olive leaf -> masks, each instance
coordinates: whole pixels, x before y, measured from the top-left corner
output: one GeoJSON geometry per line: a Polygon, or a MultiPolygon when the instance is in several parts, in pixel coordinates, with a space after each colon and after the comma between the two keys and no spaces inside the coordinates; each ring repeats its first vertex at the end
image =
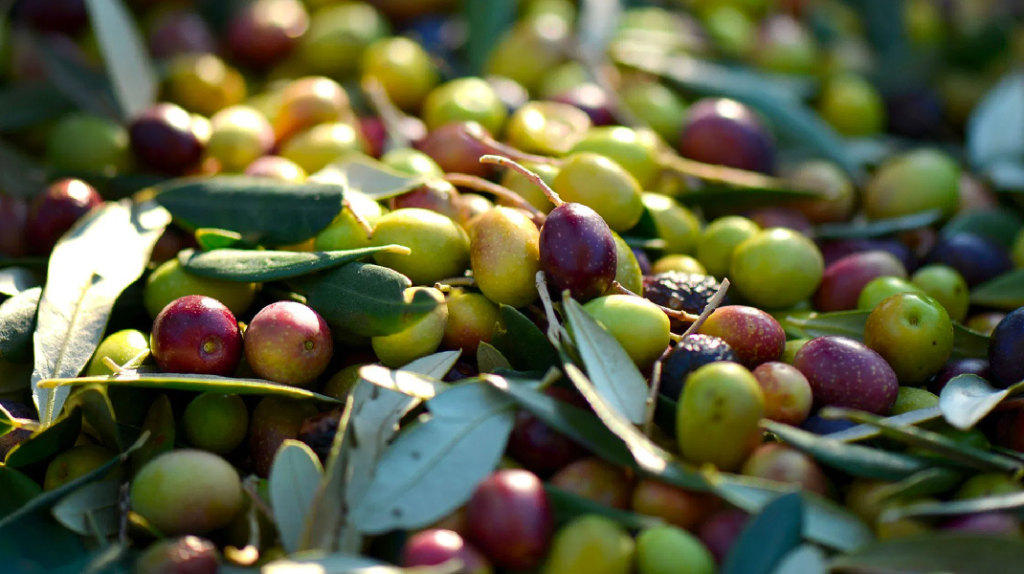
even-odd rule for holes
{"type": "Polygon", "coordinates": [[[0,359],[7,361],[20,363],[31,361],[33,348],[33,334],[36,328],[36,317],[43,291],[42,287],[34,287],[18,294],[4,301],[0,306],[0,359]]]}
{"type": "Polygon", "coordinates": [[[70,395],[66,404],[67,408],[81,407],[84,419],[98,434],[102,444],[113,452],[120,452],[122,448],[121,442],[113,407],[104,386],[94,384],[81,387],[70,395]]]}
{"type": "MultiPolygon", "coordinates": [[[[870,311],[842,311],[826,313],[812,313],[802,316],[792,314],[782,319],[784,329],[788,327],[801,330],[806,337],[841,336],[860,341],[864,341],[864,331],[870,311]]],[[[953,358],[988,358],[988,336],[972,330],[959,323],[953,323],[954,333],[953,358]]]]}
{"type": "Polygon", "coordinates": [[[623,416],[631,423],[638,424],[644,421],[648,388],[645,380],[621,344],[602,326],[587,313],[569,294],[565,293],[563,297],[563,307],[567,323],[588,375],[601,398],[608,403],[609,407],[623,416]]]}
{"type": "MultiPolygon", "coordinates": [[[[873,539],[872,530],[858,518],[845,508],[828,499],[804,490],[801,494],[803,501],[803,535],[806,539],[837,550],[848,551],[859,547],[873,539]]],[[[720,473],[707,475],[714,492],[731,504],[750,513],[757,513],[773,501],[795,491],[792,485],[741,476],[720,473]]]]}
{"type": "Polygon", "coordinates": [[[4,465],[0,465],[0,492],[4,492],[4,496],[0,497],[0,521],[43,492],[39,484],[17,469],[4,465]]]}
{"type": "MultiPolygon", "coordinates": [[[[942,412],[939,406],[914,410],[895,416],[886,419],[890,424],[900,426],[904,425],[911,426],[933,421],[942,417],[942,412]]],[[[837,432],[825,435],[826,438],[848,443],[858,442],[878,437],[881,433],[878,427],[874,425],[862,424],[837,432]]]]}
{"type": "Polygon", "coordinates": [[[67,495],[54,505],[51,511],[55,519],[67,528],[79,535],[86,536],[96,533],[110,537],[118,532],[120,524],[120,512],[119,505],[120,483],[114,478],[86,485],[67,495]]]}
{"type": "Polygon", "coordinates": [[[42,123],[56,118],[73,109],[75,105],[59,90],[47,82],[23,82],[19,81],[7,84],[0,92],[0,133],[10,133],[36,126],[42,123]]]}
{"type": "Polygon", "coordinates": [[[187,272],[203,277],[240,282],[265,282],[292,279],[337,267],[348,263],[365,259],[378,252],[410,253],[408,248],[397,245],[383,246],[341,251],[310,252],[222,249],[204,252],[196,252],[192,250],[183,250],[178,257],[182,266],[187,272]]]}
{"type": "Polygon", "coordinates": [[[166,390],[180,390],[196,392],[210,392],[245,395],[275,395],[295,399],[315,400],[326,403],[340,403],[338,399],[300,388],[259,379],[244,379],[207,375],[141,372],[128,370],[117,374],[106,376],[54,379],[48,379],[38,382],[41,389],[68,389],[72,387],[95,384],[110,387],[120,386],[166,390]]]}
{"type": "MultiPolygon", "coordinates": [[[[246,244],[241,234],[233,231],[219,229],[201,228],[194,231],[194,237],[201,251],[212,251],[220,249],[226,249],[246,244]]],[[[192,250],[183,250],[183,253],[192,253],[192,250]]],[[[179,262],[183,259],[179,253],[179,262]]]]}
{"type": "Polygon", "coordinates": [[[875,499],[880,503],[895,500],[907,500],[932,496],[947,492],[962,482],[965,473],[954,469],[939,467],[935,467],[914,474],[898,482],[887,485],[875,492],[875,499]]]}
{"type": "Polygon", "coordinates": [[[983,209],[974,209],[958,214],[942,227],[941,234],[947,237],[962,233],[969,233],[986,237],[1004,246],[1009,249],[1020,231],[1024,224],[1021,217],[1016,211],[1003,207],[996,207],[983,209]]]}
{"type": "Polygon", "coordinates": [[[158,87],[156,74],[149,60],[146,44],[136,27],[131,14],[120,0],[85,0],[93,30],[125,119],[134,118],[156,101],[158,87]]]}
{"type": "Polygon", "coordinates": [[[134,453],[131,460],[133,473],[136,473],[150,461],[160,455],[173,449],[176,435],[176,428],[173,409],[166,394],[160,394],[153,401],[142,424],[142,432],[150,432],[150,439],[134,453]]]}
{"type": "Polygon", "coordinates": [[[1012,71],[999,81],[974,109],[967,124],[966,148],[969,159],[973,167],[980,172],[988,172],[997,166],[1006,163],[1017,166],[1024,162],[1024,72],[1012,71]]]}
{"type": "Polygon", "coordinates": [[[405,429],[385,452],[378,465],[373,480],[364,497],[355,502],[349,518],[359,530],[368,534],[375,534],[398,528],[419,528],[436,521],[466,502],[478,483],[495,469],[503,453],[514,422],[514,402],[481,381],[459,384],[428,402],[429,415],[423,415],[409,428],[405,429]]]}
{"type": "Polygon", "coordinates": [[[929,463],[915,457],[854,444],[848,444],[814,434],[792,426],[765,420],[761,425],[767,430],[789,445],[811,456],[820,463],[857,477],[891,481],[903,479],[928,467],[929,463]]]}
{"type": "Polygon", "coordinates": [[[958,429],[965,430],[972,428],[991,412],[1004,400],[1008,397],[1024,390],[1024,383],[1019,383],[1005,389],[997,389],[982,377],[972,374],[963,374],[952,378],[942,390],[940,394],[939,407],[946,422],[958,429]]]}
{"type": "Polygon", "coordinates": [[[469,57],[470,74],[484,74],[487,60],[495,47],[506,32],[512,28],[516,20],[516,12],[517,2],[513,0],[491,0],[487,2],[467,2],[463,4],[464,16],[467,26],[466,53],[469,57]]]}
{"type": "Polygon", "coordinates": [[[500,306],[502,324],[495,336],[494,344],[511,363],[515,368],[526,371],[544,371],[549,368],[559,365],[559,357],[557,352],[537,325],[515,308],[504,304],[500,306]]]}
{"type": "Polygon", "coordinates": [[[48,426],[39,430],[10,450],[4,462],[8,466],[14,468],[21,468],[37,463],[47,461],[57,454],[70,448],[78,438],[82,427],[82,413],[80,409],[75,408],[48,426]]]}
{"type": "Polygon", "coordinates": [[[331,327],[368,337],[389,335],[402,331],[432,311],[438,302],[423,290],[417,290],[410,300],[406,299],[405,290],[411,286],[411,281],[403,275],[390,269],[372,264],[350,263],[321,273],[294,279],[291,284],[306,296],[308,305],[320,313],[331,327]]]}
{"type": "Polygon", "coordinates": [[[326,555],[296,555],[270,562],[260,568],[260,574],[294,574],[298,572],[305,572],[325,574],[459,574],[462,570],[461,561],[453,560],[443,564],[434,566],[420,566],[412,568],[403,568],[387,564],[361,555],[339,553],[326,555]]]}
{"type": "Polygon", "coordinates": [[[39,55],[46,73],[47,80],[79,109],[92,114],[114,120],[121,120],[112,86],[102,72],[77,61],[53,46],[42,37],[35,35],[30,35],[29,40],[39,55]]]}
{"type": "MultiPolygon", "coordinates": [[[[343,528],[346,522],[344,509],[353,507],[355,503],[364,497],[376,474],[379,461],[397,430],[400,419],[420,404],[419,400],[401,393],[380,388],[364,380],[359,380],[352,391],[327,460],[326,471],[317,491],[316,501],[308,518],[300,545],[303,550],[341,551],[358,551],[361,547],[361,535],[354,528],[343,528]]],[[[461,351],[446,351],[418,359],[406,365],[400,372],[419,374],[432,379],[440,379],[448,373],[461,355],[461,351]]]]}
{"type": "Polygon", "coordinates": [[[340,160],[329,165],[315,175],[314,178],[321,181],[334,182],[344,187],[345,191],[354,191],[362,193],[375,200],[381,200],[404,194],[424,184],[425,177],[400,172],[375,159],[362,154],[351,154],[340,160]]]}
{"type": "Polygon", "coordinates": [[[970,300],[973,305],[992,307],[1009,311],[1024,305],[1024,269],[1016,269],[1003,274],[977,286],[971,290],[970,300]]]}
{"type": "Polygon", "coordinates": [[[809,544],[805,544],[798,547],[783,557],[778,566],[771,574],[827,574],[827,556],[821,549],[816,546],[809,544]]]}
{"type": "Polygon", "coordinates": [[[41,284],[34,271],[23,267],[13,266],[4,269],[0,269],[0,295],[15,296],[29,289],[35,288],[41,284]]]}
{"type": "Polygon", "coordinates": [[[814,229],[814,235],[816,239],[851,239],[880,237],[930,226],[943,220],[945,215],[942,209],[935,209],[899,217],[863,222],[828,223],[819,225],[814,229]]]}
{"type": "Polygon", "coordinates": [[[155,200],[172,214],[176,220],[192,228],[216,228],[240,233],[245,240],[254,243],[272,245],[289,245],[306,241],[328,226],[341,211],[344,188],[336,184],[312,182],[298,183],[240,175],[220,175],[212,177],[175,179],[157,186],[155,200]]]}
{"type": "Polygon", "coordinates": [[[829,572],[856,574],[868,572],[886,573],[907,572],[923,573],[938,572],[948,572],[960,574],[1017,574],[1024,559],[1024,544],[1013,538],[988,535],[951,532],[938,532],[920,536],[879,541],[846,555],[837,556],[829,564],[829,572]]]}
{"type": "Polygon", "coordinates": [[[590,515],[599,515],[612,520],[628,530],[641,530],[665,525],[664,521],[659,518],[635,513],[611,507],[570,492],[549,483],[544,486],[556,523],[565,524],[581,516],[590,515]]]}
{"type": "Polygon", "coordinates": [[[485,341],[481,341],[478,347],[476,359],[479,373],[493,373],[500,369],[511,369],[511,363],[502,354],[498,349],[485,341]]]}
{"type": "Polygon", "coordinates": [[[289,554],[299,550],[299,543],[307,517],[310,513],[323,472],[319,459],[313,451],[304,443],[294,440],[286,439],[275,455],[268,478],[270,497],[275,523],[284,548],[289,554]]]}
{"type": "Polygon", "coordinates": [[[891,506],[881,514],[880,520],[884,522],[892,522],[907,518],[940,517],[960,516],[994,512],[1002,512],[1011,513],[1017,516],[1024,516],[1024,492],[1014,492],[1005,494],[991,494],[986,496],[961,500],[953,500],[942,502],[922,502],[900,506],[891,506]]]}
{"type": "Polygon", "coordinates": [[[154,245],[170,221],[168,212],[153,202],[135,204],[126,201],[105,204],[84,217],[58,242],[50,258],[47,282],[39,306],[34,342],[35,369],[32,376],[33,398],[43,424],[49,424],[59,413],[70,389],[52,389],[40,387],[39,383],[45,379],[77,377],[87,364],[101,340],[115,302],[124,290],[138,279],[146,269],[154,245]]]}
{"type": "Polygon", "coordinates": [[[803,526],[803,501],[798,493],[791,493],[777,498],[767,505],[747,523],[727,555],[721,570],[722,574],[771,574],[784,557],[801,543],[803,526]]]}
{"type": "Polygon", "coordinates": [[[579,15],[577,22],[577,27],[580,44],[580,50],[597,57],[603,56],[606,46],[616,31],[623,8],[621,0],[582,0],[579,15]]]}
{"type": "MultiPolygon", "coordinates": [[[[6,141],[0,140],[0,186],[9,194],[26,198],[33,197],[45,188],[49,179],[47,170],[36,163],[34,159],[6,141]]],[[[43,258],[24,258],[7,260],[12,265],[24,265],[41,263],[44,267],[47,261],[43,258]]]]}
{"type": "Polygon", "coordinates": [[[878,427],[884,437],[932,452],[966,467],[986,471],[999,471],[1013,474],[1024,470],[1024,463],[969,445],[959,443],[941,434],[911,426],[894,425],[883,418],[864,412],[829,407],[822,410],[821,415],[827,418],[842,418],[864,424],[870,424],[878,427]]]}

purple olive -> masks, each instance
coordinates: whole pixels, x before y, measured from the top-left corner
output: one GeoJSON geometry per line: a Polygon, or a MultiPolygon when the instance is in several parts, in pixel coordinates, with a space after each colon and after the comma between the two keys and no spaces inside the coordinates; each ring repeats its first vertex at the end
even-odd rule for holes
{"type": "Polygon", "coordinates": [[[541,266],[558,292],[568,289],[574,298],[582,302],[589,300],[606,292],[615,278],[617,267],[617,250],[610,228],[602,217],[593,209],[578,203],[565,203],[555,208],[548,216],[540,234],[539,246],[541,266]]]}

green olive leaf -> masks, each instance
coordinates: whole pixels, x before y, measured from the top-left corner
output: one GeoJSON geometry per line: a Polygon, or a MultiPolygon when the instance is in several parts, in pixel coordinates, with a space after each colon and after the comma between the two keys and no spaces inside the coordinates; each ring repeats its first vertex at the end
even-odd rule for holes
{"type": "Polygon", "coordinates": [[[828,223],[819,225],[814,230],[815,239],[849,239],[881,237],[930,226],[943,220],[945,216],[943,210],[935,209],[899,217],[863,222],[828,223]]]}
{"type": "Polygon", "coordinates": [[[35,34],[27,36],[41,59],[48,81],[65,97],[81,110],[99,116],[118,121],[122,119],[111,84],[101,71],[77,61],[55,47],[43,37],[35,34]]]}
{"type": "Polygon", "coordinates": [[[77,388],[69,397],[65,408],[81,407],[84,419],[97,433],[103,445],[113,452],[118,452],[122,451],[122,446],[113,407],[106,391],[106,387],[98,384],[93,384],[77,388]]]}
{"type": "Polygon", "coordinates": [[[149,60],[146,44],[136,26],[130,12],[120,0],[85,0],[93,30],[125,119],[135,118],[156,101],[158,87],[157,76],[149,60]]]}
{"type": "Polygon", "coordinates": [[[169,213],[151,201],[138,204],[126,200],[118,203],[106,203],[81,219],[59,241],[51,254],[47,280],[38,310],[34,344],[33,399],[40,413],[40,422],[49,424],[59,413],[70,390],[65,388],[53,389],[38,387],[43,379],[77,377],[85,367],[101,341],[115,302],[126,288],[140,278],[148,263],[154,245],[170,221],[169,213]]]}
{"type": "Polygon", "coordinates": [[[0,270],[0,295],[15,296],[27,290],[42,285],[34,271],[25,267],[11,266],[0,270]]]}
{"type": "Polygon", "coordinates": [[[563,296],[563,307],[567,323],[588,375],[602,400],[607,402],[608,407],[620,414],[630,423],[641,424],[644,420],[648,390],[646,381],[620,343],[599,323],[595,320],[566,292],[563,296]]]}
{"type": "Polygon", "coordinates": [[[291,282],[295,288],[306,296],[308,305],[320,313],[331,327],[364,336],[382,336],[397,333],[412,325],[435,308],[438,302],[423,290],[417,291],[411,300],[406,300],[405,289],[411,286],[411,281],[403,275],[388,268],[366,263],[350,263],[318,274],[297,278],[291,282]]]}
{"type": "Polygon", "coordinates": [[[510,362],[515,368],[526,371],[544,371],[551,367],[559,366],[559,357],[557,352],[537,325],[515,308],[503,304],[499,307],[503,326],[496,334],[494,344],[510,362]]]}
{"type": "Polygon", "coordinates": [[[771,574],[786,555],[799,546],[802,540],[803,520],[803,502],[799,493],[791,493],[777,498],[767,505],[748,522],[726,556],[721,572],[723,574],[771,574]]]}
{"type": "Polygon", "coordinates": [[[919,573],[946,572],[960,574],[1017,574],[1024,559],[1024,543],[1018,539],[988,535],[951,532],[937,532],[924,535],[881,541],[856,550],[850,554],[837,556],[829,564],[829,571],[838,574],[860,574],[870,572],[879,574],[912,572],[919,573]]]}
{"type": "Polygon", "coordinates": [[[885,419],[865,412],[827,407],[819,413],[826,418],[840,418],[863,424],[870,424],[878,427],[884,437],[935,453],[964,467],[985,471],[999,471],[1013,474],[1024,470],[1024,463],[966,444],[961,444],[941,434],[911,426],[894,425],[885,419]]]}
{"type": "Polygon", "coordinates": [[[611,507],[562,489],[547,482],[544,487],[557,524],[563,525],[581,516],[590,515],[599,515],[611,519],[624,528],[633,531],[656,527],[664,526],[665,522],[661,519],[611,507]]]}
{"type": "Polygon", "coordinates": [[[363,154],[351,154],[340,160],[327,166],[313,177],[317,180],[339,184],[347,191],[357,191],[377,201],[404,194],[424,184],[426,180],[421,176],[410,175],[393,169],[382,162],[363,154]]]}
{"type": "Polygon", "coordinates": [[[1024,305],[1024,269],[1015,269],[992,279],[975,287],[971,292],[971,303],[975,305],[992,307],[1009,311],[1024,305]]]}
{"type": "MultiPolygon", "coordinates": [[[[891,424],[899,426],[905,425],[910,426],[917,425],[939,419],[943,415],[939,406],[919,409],[885,419],[891,424]]],[[[860,424],[845,430],[825,435],[826,438],[847,443],[859,442],[879,437],[881,433],[877,425],[860,424]]]]}
{"type": "MultiPolygon", "coordinates": [[[[863,342],[865,326],[871,311],[842,311],[826,313],[811,313],[804,316],[792,314],[782,319],[784,329],[788,326],[802,331],[807,337],[836,336],[843,336],[863,342]]],[[[953,358],[988,358],[988,336],[971,330],[959,323],[953,323],[954,335],[953,358]]]]}
{"type": "Polygon", "coordinates": [[[378,252],[409,253],[409,249],[398,245],[383,246],[341,251],[311,252],[248,250],[222,248],[205,252],[185,250],[178,254],[179,262],[187,272],[203,277],[240,282],[266,282],[292,279],[331,269],[348,263],[365,259],[378,252]]]}
{"type": "Polygon", "coordinates": [[[306,241],[328,226],[341,211],[344,188],[338,184],[313,182],[297,183],[241,175],[222,175],[212,177],[175,179],[157,186],[155,200],[172,214],[176,220],[192,228],[213,228],[237,232],[248,242],[268,245],[289,245],[306,241]]]}
{"type": "Polygon", "coordinates": [[[245,395],[276,395],[294,399],[315,400],[326,403],[340,403],[337,399],[300,388],[259,379],[245,379],[207,375],[141,372],[133,371],[124,371],[121,373],[108,376],[85,377],[61,379],[47,379],[39,382],[40,387],[46,389],[68,388],[92,384],[110,387],[124,386],[165,390],[181,390],[195,392],[212,392],[245,395]]]}
{"type": "MultiPolygon", "coordinates": [[[[418,399],[374,385],[365,380],[359,380],[352,391],[327,460],[326,471],[317,491],[316,501],[308,518],[300,546],[303,550],[340,551],[358,552],[362,546],[362,537],[358,530],[344,527],[346,523],[345,508],[351,508],[364,497],[367,490],[373,482],[380,460],[398,429],[399,421],[422,402],[418,399]]],[[[421,375],[432,380],[443,378],[450,370],[461,355],[461,351],[446,351],[418,359],[406,365],[396,373],[421,375]]]]}
{"type": "Polygon", "coordinates": [[[942,502],[923,502],[899,506],[893,506],[884,511],[880,517],[882,522],[892,522],[907,518],[942,517],[960,516],[993,512],[1002,512],[1011,513],[1019,517],[1024,515],[1024,492],[1015,492],[1004,494],[993,494],[981,497],[961,500],[953,500],[942,502]]]}
{"type": "Polygon", "coordinates": [[[906,455],[858,445],[845,443],[817,435],[789,425],[766,420],[761,425],[787,444],[811,456],[820,463],[854,476],[878,480],[893,481],[903,479],[929,467],[929,463],[920,459],[906,455]]]}
{"type": "Polygon", "coordinates": [[[9,452],[4,462],[8,466],[14,468],[20,468],[50,460],[59,453],[69,449],[78,438],[82,427],[82,413],[80,409],[74,408],[50,425],[35,432],[27,439],[16,446],[9,452]]]}
{"type": "Polygon", "coordinates": [[[1005,389],[999,389],[992,386],[988,381],[981,377],[973,374],[962,374],[951,379],[940,393],[939,407],[946,422],[958,429],[965,430],[972,428],[991,412],[1005,399],[1024,390],[1024,383],[1019,383],[1005,389]]]}
{"type": "MultiPolygon", "coordinates": [[[[246,244],[241,234],[233,231],[219,229],[201,228],[194,231],[194,237],[201,251],[212,251],[220,249],[226,249],[240,246],[246,244]]],[[[192,253],[194,250],[183,250],[183,253],[192,253]]],[[[180,254],[178,259],[181,260],[180,254]]]]}
{"type": "Polygon", "coordinates": [[[988,171],[1001,162],[1009,162],[1018,166],[1024,162],[1024,103],[1024,73],[1017,71],[1011,71],[1001,79],[999,83],[991,89],[973,111],[967,125],[966,145],[968,156],[973,167],[983,173],[988,171]]]}
{"type": "Polygon", "coordinates": [[[69,494],[56,503],[51,510],[55,519],[67,528],[79,535],[86,536],[97,533],[107,537],[118,533],[120,524],[120,511],[119,506],[120,484],[115,478],[86,485],[69,494]]]}
{"type": "Polygon", "coordinates": [[[1012,245],[1016,237],[1024,225],[1024,221],[1016,211],[1003,207],[995,207],[983,209],[973,209],[954,216],[941,230],[941,234],[948,237],[961,233],[969,233],[983,236],[995,241],[1009,249],[1012,245]]]}
{"type": "Polygon", "coordinates": [[[495,469],[503,453],[514,422],[514,402],[484,382],[463,382],[427,402],[430,414],[422,415],[415,424],[403,431],[385,452],[378,465],[373,480],[364,497],[358,500],[351,509],[350,520],[361,532],[375,534],[399,528],[413,529],[423,527],[441,518],[465,503],[479,482],[495,469]]]}
{"type": "Polygon", "coordinates": [[[8,83],[0,92],[0,133],[10,133],[29,128],[59,117],[74,108],[74,104],[54,86],[45,82],[19,82],[8,83]]]}
{"type": "Polygon", "coordinates": [[[778,566],[771,574],[827,574],[827,556],[819,547],[809,544],[804,544],[789,552],[780,562],[778,566]]]}
{"type": "Polygon", "coordinates": [[[939,467],[935,467],[914,474],[898,482],[883,487],[876,492],[878,502],[885,502],[895,500],[910,500],[938,495],[949,491],[962,482],[965,476],[963,472],[954,469],[939,467]]]}
{"type": "Polygon", "coordinates": [[[0,497],[0,521],[43,492],[39,484],[17,469],[2,464],[0,468],[0,492],[4,492],[4,496],[0,497]]]}
{"type": "Polygon", "coordinates": [[[493,373],[500,369],[511,369],[511,363],[502,354],[499,350],[492,345],[482,340],[478,347],[476,356],[479,373],[493,373]]]}
{"type": "Polygon", "coordinates": [[[284,549],[290,554],[299,550],[299,541],[303,533],[304,525],[313,505],[323,472],[320,462],[315,453],[304,443],[291,439],[285,440],[275,455],[269,475],[269,489],[274,518],[284,549]]]}
{"type": "Polygon", "coordinates": [[[495,47],[506,32],[511,29],[516,21],[516,14],[517,2],[513,0],[491,0],[487,2],[467,2],[463,4],[463,15],[467,25],[466,53],[469,57],[470,72],[474,74],[484,74],[487,61],[495,47]]]}
{"type": "Polygon", "coordinates": [[[0,303],[0,359],[17,363],[28,362],[32,359],[33,345],[33,334],[36,328],[36,317],[43,291],[42,287],[34,287],[18,294],[0,303]]]}
{"type": "Polygon", "coordinates": [[[150,432],[150,439],[132,455],[132,470],[135,474],[140,470],[150,461],[160,455],[173,449],[176,435],[176,428],[174,414],[170,401],[166,394],[160,394],[155,398],[148,411],[142,425],[142,432],[150,432]]]}

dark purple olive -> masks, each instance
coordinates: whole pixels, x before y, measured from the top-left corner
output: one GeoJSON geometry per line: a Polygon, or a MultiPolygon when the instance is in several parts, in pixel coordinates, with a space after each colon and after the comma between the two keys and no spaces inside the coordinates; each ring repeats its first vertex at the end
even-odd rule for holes
{"type": "MultiPolygon", "coordinates": [[[[14,447],[24,441],[32,434],[31,431],[19,428],[4,435],[0,436],[0,460],[3,460],[14,447]]],[[[12,416],[17,418],[36,420],[36,409],[25,404],[6,399],[0,399],[0,407],[2,407],[12,416]]]]}
{"type": "Polygon", "coordinates": [[[611,103],[603,90],[595,84],[585,83],[572,88],[554,97],[551,101],[572,105],[586,112],[590,118],[593,126],[607,126],[616,124],[615,118],[611,110],[611,103]]]}
{"type": "Polygon", "coordinates": [[[636,247],[632,247],[631,250],[636,258],[641,270],[641,274],[646,276],[653,274],[652,263],[648,255],[643,249],[636,247]]]}
{"type": "Polygon", "coordinates": [[[933,378],[928,384],[928,389],[934,394],[939,395],[948,382],[955,377],[964,374],[974,374],[986,379],[991,379],[990,365],[988,360],[976,358],[967,358],[949,361],[933,378]]]}
{"type": "Polygon", "coordinates": [[[303,3],[298,0],[256,0],[245,5],[233,15],[227,29],[227,47],[233,59],[247,66],[265,68],[281,61],[293,50],[309,26],[309,16],[303,3]]]}
{"type": "Polygon", "coordinates": [[[577,203],[564,203],[551,210],[541,230],[539,246],[541,266],[548,276],[552,286],[559,292],[568,289],[576,300],[584,302],[600,295],[607,291],[615,277],[617,266],[617,250],[610,228],[601,216],[591,208],[577,203]]]}
{"type": "Polygon", "coordinates": [[[919,261],[914,255],[910,247],[896,239],[838,239],[840,240],[824,241],[819,244],[826,267],[838,260],[851,254],[868,251],[886,251],[896,256],[903,264],[907,271],[911,272],[917,268],[919,261]]]}
{"type": "Polygon", "coordinates": [[[159,103],[146,110],[133,121],[129,129],[132,148],[137,158],[152,170],[170,175],[180,175],[199,164],[202,159],[204,146],[194,130],[194,120],[189,112],[177,105],[168,103],[159,103]]]}
{"type": "Polygon", "coordinates": [[[679,139],[678,148],[681,155],[700,162],[771,174],[775,161],[775,143],[768,129],[750,108],[734,100],[719,98],[708,98],[696,102],[690,109],[679,139]]]}
{"type": "Polygon", "coordinates": [[[21,197],[0,194],[0,255],[11,257],[20,257],[26,253],[27,247],[25,233],[29,215],[29,205],[26,199],[21,197]]]}
{"type": "Polygon", "coordinates": [[[926,263],[940,263],[953,268],[960,272],[971,287],[985,282],[1012,269],[1013,263],[1005,247],[982,236],[969,233],[958,233],[953,235],[941,237],[927,257],[926,263]]]}
{"type": "Polygon", "coordinates": [[[1024,380],[1024,306],[1009,313],[996,327],[990,336],[989,349],[989,361],[992,378],[991,382],[1000,387],[1006,387],[1024,380]]]}
{"type": "Polygon", "coordinates": [[[888,125],[887,131],[893,135],[916,139],[925,139],[937,137],[942,133],[944,126],[944,114],[942,100],[935,91],[927,88],[923,88],[892,95],[886,98],[886,102],[888,125]]]}
{"type": "Polygon", "coordinates": [[[88,14],[84,0],[23,0],[17,4],[16,19],[36,30],[50,32],[57,32],[71,35],[75,35],[82,31],[88,23],[88,14]]]}
{"type": "Polygon", "coordinates": [[[33,200],[26,230],[26,240],[30,252],[37,255],[44,255],[50,252],[58,241],[78,220],[92,209],[102,203],[102,199],[94,187],[83,181],[75,179],[63,179],[50,185],[44,193],[36,196],[33,200]]]}

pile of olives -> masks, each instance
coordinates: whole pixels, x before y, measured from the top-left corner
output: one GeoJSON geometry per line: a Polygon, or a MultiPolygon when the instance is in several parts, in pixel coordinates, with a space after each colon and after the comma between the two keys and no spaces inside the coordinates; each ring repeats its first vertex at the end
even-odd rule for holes
{"type": "MultiPolygon", "coordinates": [[[[577,416],[607,416],[564,376],[563,363],[579,365],[579,331],[553,323],[566,315],[564,295],[577,302],[651,392],[646,422],[633,429],[685,467],[744,477],[837,502],[881,542],[950,530],[1018,541],[1024,534],[1018,515],[1004,510],[886,519],[894,508],[1023,492],[1024,411],[1013,401],[992,408],[966,429],[951,424],[939,400],[967,380],[995,394],[1024,380],[1024,225],[1018,201],[959,155],[972,112],[1006,71],[1024,61],[1024,23],[990,2],[897,1],[907,48],[944,62],[927,82],[885,82],[865,15],[840,0],[690,0],[627,8],[614,27],[606,62],[592,63],[574,51],[584,3],[571,0],[521,0],[508,29],[489,39],[484,67],[472,70],[479,37],[455,0],[245,0],[238,2],[110,0],[130,13],[159,75],[158,98],[130,118],[116,118],[73,98],[74,77],[104,76],[110,62],[86,0],[17,0],[2,35],[1,94],[38,91],[56,103],[36,108],[40,120],[1,122],[0,168],[28,165],[46,177],[28,194],[0,188],[0,406],[17,424],[0,437],[0,476],[36,497],[102,480],[123,484],[115,528],[100,538],[121,541],[126,568],[141,574],[206,574],[262,566],[289,557],[266,485],[281,448],[301,442],[330,470],[360,387],[370,365],[396,369],[449,350],[461,353],[453,367],[434,377],[436,390],[496,376],[535,381],[535,390],[577,416]],[[399,194],[375,195],[345,181],[344,201],[316,233],[292,245],[263,245],[226,228],[235,248],[309,254],[378,248],[353,264],[400,275],[405,302],[428,301],[432,310],[384,335],[350,333],[287,281],[233,281],[192,272],[188,256],[219,248],[177,217],[155,242],[143,276],[121,294],[101,324],[97,346],[62,412],[80,407],[87,390],[101,387],[120,437],[151,433],[147,446],[96,477],[118,455],[89,410],[79,432],[42,453],[38,396],[40,331],[34,309],[48,298],[48,259],[100,209],[112,201],[141,202],[169,183],[241,177],[290,185],[339,183],[330,168],[357,157],[375,173],[416,183],[399,194]],[[829,138],[881,149],[858,170],[787,138],[783,119],[750,100],[618,62],[612,55],[639,47],[713,66],[730,81],[761,81],[782,91],[811,86],[789,103],[818,118],[829,138]],[[856,427],[835,409],[898,420],[953,443],[941,452],[872,433],[853,440],[879,453],[957,471],[956,478],[923,493],[823,455],[831,435],[856,427]],[[138,372],[181,375],[174,386],[133,385],[138,372]],[[538,344],[556,361],[550,372],[536,371],[538,344]],[[1017,469],[977,464],[979,450],[1017,469]],[[233,379],[271,390],[252,394],[229,386],[233,379]],[[22,289],[2,276],[39,280],[22,289]],[[972,448],[968,465],[948,453],[972,448]]],[[[403,567],[438,566],[457,559],[464,574],[500,571],[554,574],[712,574],[731,561],[756,514],[704,488],[684,488],[642,468],[623,464],[518,404],[503,457],[445,516],[429,524],[364,538],[355,553],[403,567]]],[[[80,560],[55,554],[0,557],[19,572],[42,572],[80,560]]],[[[429,406],[402,417],[400,436],[429,418],[429,406]]],[[[0,537],[11,516],[20,504],[0,504],[0,537]]]]}

